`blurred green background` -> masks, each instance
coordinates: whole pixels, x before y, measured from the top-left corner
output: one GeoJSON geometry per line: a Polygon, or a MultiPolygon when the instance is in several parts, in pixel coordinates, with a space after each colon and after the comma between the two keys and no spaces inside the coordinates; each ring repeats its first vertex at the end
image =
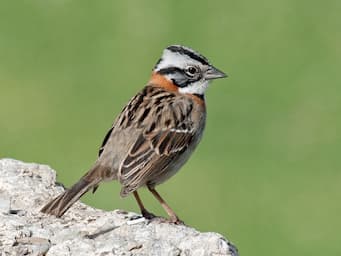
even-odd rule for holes
{"type": "MultiPolygon", "coordinates": [[[[99,145],[114,119],[128,100],[144,86],[164,47],[174,43],[187,45],[203,53],[216,66],[229,74],[229,78],[214,82],[207,92],[208,120],[206,133],[201,144],[187,165],[173,178],[158,188],[160,192],[186,223],[202,231],[216,231],[226,236],[238,246],[241,255],[341,255],[341,208],[340,204],[341,188],[341,113],[341,34],[340,1],[277,0],[247,1],[81,1],[0,1],[0,157],[9,157],[31,162],[46,163],[58,171],[59,180],[69,187],[90,167],[96,158],[99,145]]],[[[132,197],[119,199],[119,184],[113,182],[101,186],[95,195],[89,194],[82,200],[93,206],[109,210],[119,208],[138,212],[138,207],[132,197]]],[[[149,210],[161,215],[165,214],[156,201],[146,190],[141,194],[149,210]]]]}

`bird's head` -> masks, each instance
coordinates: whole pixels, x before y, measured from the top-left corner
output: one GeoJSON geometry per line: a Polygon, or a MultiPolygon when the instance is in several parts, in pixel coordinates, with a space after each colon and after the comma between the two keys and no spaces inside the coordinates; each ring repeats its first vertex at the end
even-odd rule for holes
{"type": "Polygon", "coordinates": [[[194,94],[199,96],[203,96],[211,80],[226,77],[226,74],[211,65],[207,59],[199,53],[187,47],[178,45],[172,45],[164,49],[161,57],[154,68],[153,73],[154,76],[158,77],[162,76],[168,83],[171,82],[180,93],[185,93],[194,94]]]}

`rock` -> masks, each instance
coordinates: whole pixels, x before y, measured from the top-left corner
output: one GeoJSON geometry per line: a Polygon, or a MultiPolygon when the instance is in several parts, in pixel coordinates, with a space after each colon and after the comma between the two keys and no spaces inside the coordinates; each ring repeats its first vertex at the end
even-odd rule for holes
{"type": "Polygon", "coordinates": [[[65,189],[60,185],[56,185],[56,172],[47,166],[33,163],[25,163],[11,159],[1,159],[0,165],[0,255],[59,255],[184,255],[227,255],[234,256],[238,255],[236,247],[219,234],[210,232],[204,233],[199,232],[187,226],[164,223],[154,220],[150,221],[140,218],[138,214],[119,210],[109,212],[92,208],[78,201],[62,218],[46,215],[39,212],[40,208],[49,200],[65,189]]]}

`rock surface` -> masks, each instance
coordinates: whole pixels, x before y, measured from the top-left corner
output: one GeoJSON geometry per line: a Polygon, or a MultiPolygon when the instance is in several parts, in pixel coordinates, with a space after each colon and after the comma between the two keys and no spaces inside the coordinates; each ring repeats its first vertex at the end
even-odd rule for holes
{"type": "Polygon", "coordinates": [[[92,208],[78,201],[61,219],[46,215],[39,212],[44,203],[64,190],[62,186],[56,185],[56,173],[49,166],[32,163],[25,163],[11,159],[1,159],[0,165],[0,256],[9,255],[130,255],[227,255],[234,256],[238,255],[236,248],[222,236],[216,233],[201,233],[190,227],[145,220],[135,213],[130,213],[118,210],[110,212],[92,208]]]}

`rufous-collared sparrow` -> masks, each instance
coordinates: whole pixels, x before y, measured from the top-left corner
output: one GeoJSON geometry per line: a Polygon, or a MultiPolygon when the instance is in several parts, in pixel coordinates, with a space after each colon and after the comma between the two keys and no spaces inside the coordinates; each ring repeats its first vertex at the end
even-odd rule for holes
{"type": "Polygon", "coordinates": [[[140,188],[146,186],[161,204],[169,216],[172,223],[181,223],[176,214],[161,197],[154,187],[165,181],[175,174],[188,159],[201,139],[205,127],[206,111],[204,94],[211,80],[226,77],[224,73],[211,65],[205,57],[190,48],[178,45],[171,45],[164,50],[162,56],[157,63],[147,84],[140,92],[131,99],[114,122],[112,127],[108,132],[100,148],[98,158],[92,168],[75,184],[69,189],[45,205],[40,211],[60,217],[85,193],[92,188],[94,193],[99,184],[104,181],[117,180],[121,183],[122,187],[120,195],[124,197],[133,193],[143,216],[150,219],[155,216],[147,211],[142,202],[137,191],[140,188]]]}

